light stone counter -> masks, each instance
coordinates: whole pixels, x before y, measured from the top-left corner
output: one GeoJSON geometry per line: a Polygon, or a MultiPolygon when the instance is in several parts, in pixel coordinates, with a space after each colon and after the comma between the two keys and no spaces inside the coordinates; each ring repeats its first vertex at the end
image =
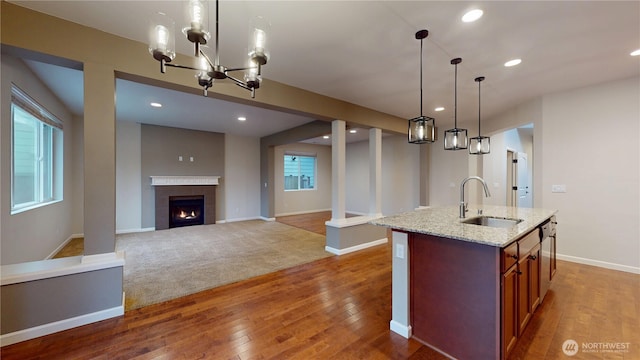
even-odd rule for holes
{"type": "Polygon", "coordinates": [[[416,233],[420,233],[498,247],[504,247],[531,231],[555,214],[558,210],[551,210],[535,208],[518,208],[502,206],[477,206],[469,205],[469,210],[466,219],[478,216],[478,209],[482,209],[482,216],[488,216],[501,218],[522,219],[523,221],[510,228],[499,228],[461,223],[463,219],[459,219],[459,206],[426,208],[385,217],[370,221],[371,224],[388,227],[392,229],[416,233]]]}

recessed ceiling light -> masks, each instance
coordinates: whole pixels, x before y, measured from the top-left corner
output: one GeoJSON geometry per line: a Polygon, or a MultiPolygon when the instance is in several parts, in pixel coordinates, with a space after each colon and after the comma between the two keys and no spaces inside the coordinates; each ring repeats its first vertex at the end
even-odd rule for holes
{"type": "Polygon", "coordinates": [[[353,129],[349,130],[349,132],[353,134],[357,133],[357,130],[353,129]]]}
{"type": "Polygon", "coordinates": [[[150,105],[150,106],[158,108],[162,107],[162,104],[160,103],[155,102],[151,102],[150,105]]]}
{"type": "Polygon", "coordinates": [[[521,63],[523,61],[520,59],[514,59],[509,61],[508,61],[503,65],[506,67],[510,67],[515,66],[521,63]]]}
{"type": "Polygon", "coordinates": [[[237,120],[242,121],[246,121],[246,117],[241,117],[243,116],[239,117],[238,116],[237,120]]]}
{"type": "Polygon", "coordinates": [[[323,139],[328,139],[331,137],[329,135],[325,135],[324,134],[323,139]]]}
{"type": "Polygon", "coordinates": [[[443,107],[436,107],[434,110],[434,111],[439,112],[445,110],[445,108],[443,107]]]}
{"type": "Polygon", "coordinates": [[[638,49],[630,53],[631,56],[639,56],[640,54],[640,49],[638,49]]]}
{"type": "Polygon", "coordinates": [[[469,11],[463,15],[462,20],[464,22],[473,22],[479,19],[483,15],[483,11],[479,9],[476,9],[469,11]]]}

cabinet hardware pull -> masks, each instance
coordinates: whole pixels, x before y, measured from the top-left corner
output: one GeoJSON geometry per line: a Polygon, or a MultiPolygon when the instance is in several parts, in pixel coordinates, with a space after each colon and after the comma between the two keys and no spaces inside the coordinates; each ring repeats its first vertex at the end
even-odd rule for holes
{"type": "Polygon", "coordinates": [[[518,270],[515,271],[517,275],[521,275],[524,273],[522,271],[518,270]]]}
{"type": "Polygon", "coordinates": [[[537,258],[537,256],[535,255],[531,255],[530,254],[529,259],[534,260],[538,259],[537,258]]]}
{"type": "Polygon", "coordinates": [[[512,257],[512,258],[517,260],[518,259],[518,255],[514,254],[509,256],[512,257]]]}

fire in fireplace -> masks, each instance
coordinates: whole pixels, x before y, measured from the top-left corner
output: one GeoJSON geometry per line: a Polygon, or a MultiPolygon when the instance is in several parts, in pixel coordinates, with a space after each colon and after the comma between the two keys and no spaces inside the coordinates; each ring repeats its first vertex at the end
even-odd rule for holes
{"type": "Polygon", "coordinates": [[[179,227],[204,224],[204,196],[171,196],[169,199],[169,228],[179,227]]]}

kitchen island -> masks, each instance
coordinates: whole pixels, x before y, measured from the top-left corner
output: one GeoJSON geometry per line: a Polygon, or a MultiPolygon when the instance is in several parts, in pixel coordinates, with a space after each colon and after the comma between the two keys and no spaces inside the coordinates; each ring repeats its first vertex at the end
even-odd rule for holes
{"type": "Polygon", "coordinates": [[[466,219],[459,219],[459,207],[427,208],[377,219],[370,223],[391,228],[393,232],[392,317],[390,324],[391,330],[407,338],[412,337],[444,354],[457,359],[505,359],[528,323],[531,316],[543,299],[555,270],[555,210],[490,206],[470,207],[466,219]],[[489,226],[466,223],[480,217],[493,221],[489,226]]]}

